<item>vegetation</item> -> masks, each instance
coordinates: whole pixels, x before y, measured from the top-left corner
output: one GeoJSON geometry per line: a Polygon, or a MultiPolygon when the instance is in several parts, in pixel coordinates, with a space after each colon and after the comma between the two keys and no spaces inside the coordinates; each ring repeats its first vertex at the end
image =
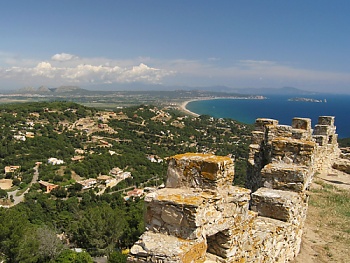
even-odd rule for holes
{"type": "Polygon", "coordinates": [[[14,166],[13,170],[0,174],[1,179],[12,179],[12,188],[8,190],[0,189],[0,202],[13,202],[14,195],[28,189],[24,201],[10,208],[0,208],[0,257],[8,262],[92,262],[91,256],[108,255],[110,262],[124,262],[126,257],[120,251],[130,247],[144,231],[144,203],[142,198],[136,197],[124,200],[126,192],[136,187],[156,187],[164,182],[167,166],[165,161],[166,157],[187,152],[214,153],[218,155],[233,155],[236,160],[236,184],[244,183],[249,140],[251,127],[229,119],[217,119],[207,116],[202,116],[197,118],[185,116],[173,108],[161,108],[143,105],[130,107],[107,112],[69,102],[56,101],[51,103],[45,102],[1,105],[0,110],[0,170],[4,172],[5,166],[14,166]],[[115,186],[107,187],[102,184],[84,190],[79,181],[104,175],[110,175],[111,170],[118,167],[120,171],[129,173],[133,176],[122,180],[115,186]],[[40,187],[39,180],[58,186],[49,193],[40,187]],[[48,159],[53,157],[64,162],[57,165],[49,164],[48,159]],[[68,248],[82,248],[84,253],[74,252],[68,248]]]}
{"type": "Polygon", "coordinates": [[[318,187],[312,190],[310,196],[308,216],[314,220],[313,224],[316,228],[314,231],[321,236],[323,239],[328,241],[322,245],[321,251],[323,250],[327,257],[326,261],[344,262],[344,251],[347,251],[350,245],[350,194],[348,190],[343,190],[318,180],[314,181],[318,187]]]}
{"type": "Polygon", "coordinates": [[[338,139],[338,143],[340,147],[350,147],[350,138],[341,138],[343,139],[338,139]]]}

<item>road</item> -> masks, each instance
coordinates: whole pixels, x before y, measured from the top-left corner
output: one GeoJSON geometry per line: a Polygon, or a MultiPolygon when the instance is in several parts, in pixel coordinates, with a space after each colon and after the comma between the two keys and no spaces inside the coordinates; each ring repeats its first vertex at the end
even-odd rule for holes
{"type": "Polygon", "coordinates": [[[19,191],[19,189],[16,190],[11,192],[8,192],[8,196],[13,196],[14,201],[11,206],[17,205],[19,203],[23,201],[24,201],[24,195],[29,192],[30,187],[32,184],[37,182],[38,181],[39,173],[38,168],[40,167],[37,165],[32,169],[34,170],[34,174],[32,180],[28,186],[27,190],[20,195],[18,197],[17,194],[19,191]]]}

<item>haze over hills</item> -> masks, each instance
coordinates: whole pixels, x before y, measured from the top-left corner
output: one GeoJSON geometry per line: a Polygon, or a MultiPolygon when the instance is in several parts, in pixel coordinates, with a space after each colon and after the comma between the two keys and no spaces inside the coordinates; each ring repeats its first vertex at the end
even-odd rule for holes
{"type": "Polygon", "coordinates": [[[93,92],[102,92],[125,91],[130,91],[134,92],[141,91],[174,91],[179,90],[190,91],[197,90],[195,91],[217,92],[228,93],[232,94],[255,95],[308,95],[319,94],[319,93],[307,91],[292,87],[272,88],[233,88],[225,86],[194,87],[184,86],[173,86],[155,85],[135,84],[136,83],[120,86],[110,85],[108,84],[96,86],[87,86],[82,88],[77,86],[60,86],[56,88],[50,88],[43,86],[38,87],[40,88],[28,87],[22,88],[9,93],[34,94],[55,94],[59,93],[90,94],[93,92]]]}

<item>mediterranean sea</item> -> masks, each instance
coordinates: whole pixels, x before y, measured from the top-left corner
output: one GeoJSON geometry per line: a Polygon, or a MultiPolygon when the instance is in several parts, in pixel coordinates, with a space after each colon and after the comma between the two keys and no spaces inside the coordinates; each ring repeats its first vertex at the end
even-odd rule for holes
{"type": "Polygon", "coordinates": [[[292,119],[296,117],[310,118],[312,121],[312,128],[316,124],[319,116],[335,116],[335,124],[339,138],[345,138],[350,137],[350,95],[334,95],[319,94],[311,96],[297,95],[266,95],[267,99],[217,99],[192,101],[187,104],[186,108],[191,111],[200,115],[209,115],[216,118],[230,118],[248,124],[253,124],[257,118],[270,118],[278,120],[280,124],[291,125],[292,119]],[[289,99],[298,97],[307,98],[321,101],[323,102],[298,101],[289,101],[289,99]]]}

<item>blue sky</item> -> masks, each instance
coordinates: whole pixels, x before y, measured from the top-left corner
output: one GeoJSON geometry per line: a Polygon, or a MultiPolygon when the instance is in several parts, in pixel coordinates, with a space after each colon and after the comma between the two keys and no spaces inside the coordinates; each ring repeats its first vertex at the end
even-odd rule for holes
{"type": "Polygon", "coordinates": [[[350,93],[350,1],[346,0],[325,1],[321,0],[265,1],[235,0],[220,1],[194,0],[54,0],[12,0],[0,2],[0,89],[19,88],[27,86],[38,87],[42,85],[53,87],[64,85],[76,85],[80,86],[93,85],[98,89],[99,85],[108,83],[120,86],[133,83],[162,84],[167,86],[182,85],[194,87],[220,85],[236,88],[278,88],[288,86],[314,91],[330,91],[340,93],[350,93]]]}

